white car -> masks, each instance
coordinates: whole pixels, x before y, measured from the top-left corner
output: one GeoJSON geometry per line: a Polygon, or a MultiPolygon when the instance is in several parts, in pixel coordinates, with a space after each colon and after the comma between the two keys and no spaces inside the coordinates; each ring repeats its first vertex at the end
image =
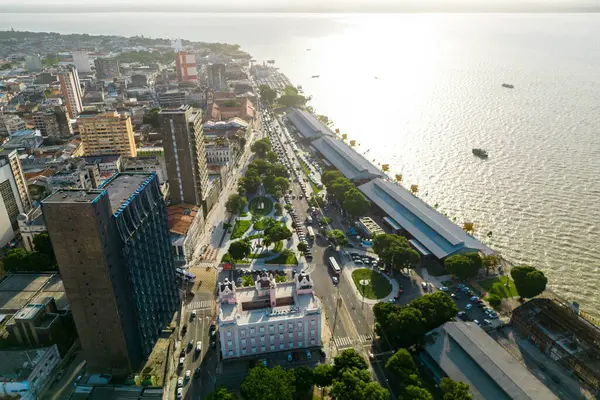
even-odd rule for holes
{"type": "Polygon", "coordinates": [[[182,388],[178,388],[177,391],[177,399],[182,399],[183,397],[183,390],[182,388]]]}
{"type": "Polygon", "coordinates": [[[196,351],[199,352],[201,351],[202,347],[202,342],[200,341],[199,340],[196,344],[196,351]]]}
{"type": "Polygon", "coordinates": [[[185,375],[185,380],[189,380],[191,376],[191,370],[186,370],[185,375]]]}
{"type": "Polygon", "coordinates": [[[334,276],[333,278],[332,276],[332,280],[334,284],[338,284],[339,283],[339,279],[338,278],[334,276]]]}
{"type": "Polygon", "coordinates": [[[183,377],[178,377],[177,383],[177,387],[180,388],[182,387],[184,382],[183,377]]]}
{"type": "Polygon", "coordinates": [[[182,356],[179,360],[179,366],[183,366],[184,362],[185,362],[185,358],[183,357],[182,356]]]}

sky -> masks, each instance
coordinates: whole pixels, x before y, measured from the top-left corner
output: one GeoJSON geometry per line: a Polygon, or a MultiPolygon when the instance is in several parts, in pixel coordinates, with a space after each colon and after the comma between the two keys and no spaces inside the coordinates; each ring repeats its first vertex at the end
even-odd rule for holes
{"type": "Polygon", "coordinates": [[[305,0],[301,1],[271,0],[179,0],[173,1],[143,0],[0,0],[0,12],[43,12],[54,11],[58,12],[75,11],[140,11],[140,7],[145,11],[185,11],[208,12],[395,12],[531,12],[573,12],[600,11],[600,0],[326,0],[305,0]]]}

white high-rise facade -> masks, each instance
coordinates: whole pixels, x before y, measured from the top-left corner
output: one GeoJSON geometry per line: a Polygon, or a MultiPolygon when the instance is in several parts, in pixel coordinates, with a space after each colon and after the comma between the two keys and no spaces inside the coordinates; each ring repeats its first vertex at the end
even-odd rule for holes
{"type": "Polygon", "coordinates": [[[73,67],[68,67],[59,74],[59,79],[62,93],[64,97],[68,113],[70,119],[75,119],[80,114],[83,109],[82,100],[82,93],[77,69],[73,67]]]}
{"type": "Polygon", "coordinates": [[[79,72],[83,73],[87,73],[91,72],[91,68],[89,56],[87,51],[74,51],[72,55],[73,55],[73,61],[76,68],[79,72]]]}

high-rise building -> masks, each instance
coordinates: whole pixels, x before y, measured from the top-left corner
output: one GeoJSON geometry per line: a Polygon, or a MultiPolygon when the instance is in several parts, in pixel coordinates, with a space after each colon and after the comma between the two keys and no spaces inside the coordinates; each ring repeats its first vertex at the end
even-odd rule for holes
{"type": "Polygon", "coordinates": [[[178,82],[185,81],[196,80],[198,79],[197,72],[195,56],[193,53],[181,52],[176,53],[176,73],[178,82]]]}
{"type": "Polygon", "coordinates": [[[128,115],[113,113],[91,114],[81,114],[77,119],[77,124],[82,142],[84,147],[84,154],[87,156],[96,156],[114,154],[136,157],[136,149],[131,119],[128,115]]]}
{"type": "Polygon", "coordinates": [[[96,58],[94,61],[96,71],[96,75],[98,79],[107,79],[116,78],[121,76],[120,66],[120,62],[115,59],[101,58],[96,58]]]}
{"type": "Polygon", "coordinates": [[[202,117],[202,110],[192,108],[186,104],[178,108],[164,109],[158,113],[163,138],[163,142],[167,172],[171,195],[171,200],[173,205],[184,203],[203,206],[205,216],[207,212],[205,200],[208,194],[208,176],[204,144],[202,117]]]}
{"type": "Polygon", "coordinates": [[[227,90],[226,73],[226,68],[225,64],[219,63],[217,64],[211,64],[207,65],[208,87],[218,91],[227,90]]]}
{"type": "Polygon", "coordinates": [[[18,229],[18,218],[19,214],[28,212],[31,208],[31,202],[17,150],[0,149],[0,246],[3,246],[15,237],[15,233],[18,229]]]}
{"type": "Polygon", "coordinates": [[[34,55],[29,55],[25,57],[26,65],[28,71],[31,72],[41,71],[42,69],[42,63],[39,55],[37,54],[32,54],[34,55]]]}
{"type": "Polygon", "coordinates": [[[16,132],[28,128],[25,122],[22,118],[17,115],[13,114],[0,114],[0,135],[6,136],[10,136],[16,132]]]}
{"type": "Polygon", "coordinates": [[[73,67],[68,67],[59,73],[59,81],[61,86],[61,90],[64,98],[68,113],[70,119],[75,119],[83,109],[82,100],[82,93],[77,69],[73,67]]]}
{"type": "Polygon", "coordinates": [[[42,201],[42,210],[84,354],[89,371],[109,373],[119,376],[127,375],[137,370],[142,362],[151,352],[162,329],[168,325],[180,303],[171,247],[166,207],[161,197],[158,180],[155,174],[137,173],[122,173],[114,176],[97,189],[81,190],[58,190],[42,201]]]}
{"type": "Polygon", "coordinates": [[[42,136],[61,136],[60,128],[56,114],[52,111],[48,110],[42,111],[37,111],[33,113],[33,120],[35,125],[35,129],[37,129],[41,132],[42,136]]]}
{"type": "Polygon", "coordinates": [[[76,68],[79,72],[83,73],[87,73],[91,72],[91,68],[89,56],[87,51],[75,51],[72,53],[73,57],[73,61],[76,68]]]}

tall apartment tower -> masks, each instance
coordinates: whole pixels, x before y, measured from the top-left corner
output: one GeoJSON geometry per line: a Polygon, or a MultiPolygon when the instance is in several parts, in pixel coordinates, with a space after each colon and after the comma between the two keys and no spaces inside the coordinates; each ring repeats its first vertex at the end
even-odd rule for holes
{"type": "Polygon", "coordinates": [[[76,68],[79,72],[83,73],[87,73],[91,72],[91,68],[89,56],[87,51],[73,51],[72,56],[73,54],[73,61],[76,68]]]}
{"type": "Polygon", "coordinates": [[[120,62],[115,59],[101,58],[95,58],[94,62],[96,73],[98,79],[105,79],[116,78],[121,76],[120,66],[120,62]]]}
{"type": "Polygon", "coordinates": [[[142,362],[151,352],[162,329],[169,324],[180,303],[171,246],[166,207],[162,198],[156,174],[140,173],[122,173],[114,176],[97,189],[79,190],[59,190],[42,201],[44,219],[56,256],[59,269],[87,363],[90,372],[109,373],[119,376],[127,375],[137,370],[142,362]]]}
{"type": "Polygon", "coordinates": [[[30,72],[34,72],[41,71],[42,69],[42,64],[40,56],[37,54],[32,54],[34,55],[29,55],[25,57],[26,65],[28,71],[30,72]]]}
{"type": "Polygon", "coordinates": [[[113,113],[91,114],[82,114],[77,119],[77,124],[84,149],[85,156],[97,156],[111,154],[117,154],[132,157],[136,157],[136,149],[131,118],[127,115],[111,112],[113,113]]]}
{"type": "Polygon", "coordinates": [[[217,91],[222,91],[227,89],[226,74],[226,68],[225,64],[219,63],[217,64],[210,64],[207,66],[208,84],[209,87],[217,91]]]}
{"type": "Polygon", "coordinates": [[[173,205],[184,203],[202,206],[206,215],[206,200],[208,189],[208,176],[204,144],[202,117],[202,110],[192,108],[186,104],[177,108],[165,109],[159,112],[159,118],[163,141],[164,152],[171,195],[171,200],[173,205]]]}
{"type": "Polygon", "coordinates": [[[57,117],[57,116],[53,111],[49,110],[43,110],[33,112],[33,120],[35,125],[35,129],[39,129],[43,136],[61,136],[61,132],[57,117]]]}
{"type": "Polygon", "coordinates": [[[75,119],[80,114],[83,109],[82,100],[82,93],[77,69],[73,67],[68,67],[59,73],[59,80],[62,92],[70,119],[75,119]]]}
{"type": "Polygon", "coordinates": [[[195,56],[193,53],[181,52],[176,53],[176,70],[177,80],[180,82],[185,81],[196,80],[198,79],[197,72],[195,56]]]}
{"type": "Polygon", "coordinates": [[[15,237],[15,234],[18,230],[18,217],[20,213],[26,213],[31,209],[32,205],[17,150],[0,149],[0,246],[3,246],[15,237]]]}

